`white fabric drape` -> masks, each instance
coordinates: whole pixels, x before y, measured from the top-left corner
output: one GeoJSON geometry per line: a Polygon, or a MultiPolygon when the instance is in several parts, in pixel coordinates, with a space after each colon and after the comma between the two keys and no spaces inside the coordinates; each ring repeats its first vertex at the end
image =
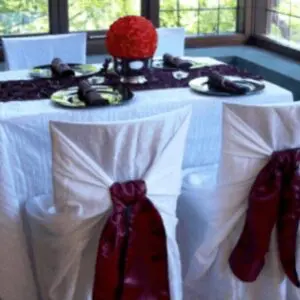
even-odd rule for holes
{"type": "Polygon", "coordinates": [[[175,234],[175,230],[177,222],[176,213],[177,198],[180,192],[181,184],[181,167],[183,158],[184,148],[191,112],[190,107],[142,120],[102,124],[83,124],[51,122],[51,128],[53,151],[53,171],[54,195],[53,202],[49,196],[35,198],[28,202],[27,209],[32,231],[32,244],[34,252],[36,270],[43,300],[90,300],[93,281],[97,246],[97,242],[106,220],[111,210],[111,203],[109,189],[113,182],[140,179],[144,179],[147,187],[147,196],[155,205],[162,217],[167,236],[168,259],[170,288],[172,300],[182,300],[182,289],[180,259],[175,234]]]}
{"type": "MultiPolygon", "coordinates": [[[[263,168],[272,152],[289,148],[295,148],[300,146],[300,105],[297,103],[292,105],[248,106],[233,104],[225,104],[223,114],[223,144],[221,160],[218,176],[218,185],[205,202],[205,212],[208,221],[207,228],[203,241],[194,255],[185,280],[185,299],[228,300],[300,300],[300,290],[293,286],[284,275],[278,257],[275,232],[273,232],[272,239],[264,268],[255,282],[251,283],[243,283],[233,275],[229,267],[228,258],[240,235],[244,224],[248,193],[259,171],[263,168]]],[[[297,269],[300,269],[300,258],[297,254],[297,269]]],[[[300,250],[300,239],[298,242],[300,250]]]]}

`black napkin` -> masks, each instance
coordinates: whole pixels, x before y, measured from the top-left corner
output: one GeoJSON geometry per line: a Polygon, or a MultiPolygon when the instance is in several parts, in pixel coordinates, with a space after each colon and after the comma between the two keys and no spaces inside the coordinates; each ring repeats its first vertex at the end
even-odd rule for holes
{"type": "MultiPolygon", "coordinates": [[[[109,105],[109,102],[101,96],[100,92],[99,92],[92,86],[90,84],[87,80],[83,80],[79,82],[78,87],[78,98],[89,106],[98,106],[109,105]]],[[[122,101],[130,100],[133,96],[133,94],[131,90],[125,85],[121,83],[116,86],[113,87],[113,91],[112,92],[108,92],[102,91],[102,93],[113,93],[117,91],[118,92],[122,95],[122,101]]]]}
{"type": "Polygon", "coordinates": [[[54,58],[51,63],[51,69],[52,71],[54,76],[63,77],[75,76],[75,72],[71,69],[69,65],[64,63],[60,58],[54,58]]]}
{"type": "Polygon", "coordinates": [[[109,103],[107,100],[102,98],[99,92],[92,86],[90,84],[87,80],[83,80],[79,82],[78,87],[78,95],[79,99],[85,103],[89,106],[108,105],[109,103]]]}
{"type": "Polygon", "coordinates": [[[207,84],[212,88],[218,90],[233,94],[243,95],[251,91],[251,90],[250,86],[243,85],[243,84],[226,78],[219,73],[217,72],[213,72],[209,75],[207,84]]]}
{"type": "Polygon", "coordinates": [[[165,67],[171,67],[186,70],[190,68],[193,64],[190,61],[179,58],[181,57],[176,57],[171,55],[167,53],[163,55],[163,63],[165,67]]]}

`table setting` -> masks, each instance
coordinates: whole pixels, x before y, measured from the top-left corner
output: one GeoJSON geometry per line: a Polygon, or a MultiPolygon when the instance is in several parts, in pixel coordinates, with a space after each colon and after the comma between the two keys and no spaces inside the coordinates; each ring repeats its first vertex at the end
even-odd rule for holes
{"type": "MultiPolygon", "coordinates": [[[[53,100],[52,95],[56,92],[72,87],[73,92],[82,80],[86,80],[91,84],[102,89],[107,86],[111,87],[122,85],[133,91],[144,91],[157,89],[178,88],[190,87],[193,90],[208,95],[213,94],[219,96],[235,96],[258,92],[264,89],[264,84],[261,77],[239,69],[233,66],[216,61],[212,62],[198,61],[194,58],[184,58],[174,57],[166,53],[162,59],[153,59],[152,67],[141,72],[136,76],[134,72],[128,71],[125,72],[126,76],[121,72],[114,69],[110,59],[100,67],[96,65],[83,65],[82,68],[87,67],[87,71],[80,73],[72,69],[73,64],[66,64],[57,57],[53,61],[59,61],[56,68],[60,68],[60,72],[56,72],[51,71],[51,64],[43,68],[39,66],[29,71],[29,76],[33,77],[32,79],[0,81],[0,102],[31,100],[38,100],[48,98],[53,100]],[[198,68],[182,67],[184,63],[196,66],[198,68]],[[123,83],[124,78],[128,78],[129,82],[123,83]],[[175,60],[175,63],[170,63],[168,59],[175,60]],[[157,69],[157,62],[161,64],[157,69]],[[37,74],[36,70],[42,71],[37,74]],[[132,72],[134,76],[129,76],[132,72]]],[[[79,64],[76,69],[80,69],[79,64]]]]}
{"type": "Polygon", "coordinates": [[[147,117],[191,104],[192,108],[192,117],[186,142],[183,169],[216,163],[219,159],[221,144],[221,131],[222,103],[228,102],[256,104],[283,103],[293,102],[292,93],[263,79],[259,74],[254,74],[210,57],[177,57],[166,53],[161,57],[153,57],[157,44],[157,36],[154,26],[144,18],[131,16],[119,19],[113,23],[107,33],[106,44],[109,55],[104,63],[80,65],[55,57],[46,65],[36,66],[30,70],[8,71],[0,73],[0,185],[0,239],[4,242],[0,249],[0,299],[18,300],[23,299],[39,300],[36,285],[26,244],[22,212],[24,203],[36,195],[51,193],[51,139],[49,133],[49,121],[80,122],[109,122],[147,117]]]}
{"type": "MultiPolygon", "coordinates": [[[[81,96],[81,105],[73,105],[68,101],[57,100],[57,95],[72,93],[79,87],[81,81],[85,80],[92,85],[89,89],[99,89],[107,92],[103,93],[107,96],[110,87],[115,95],[115,90],[120,90],[121,84],[133,92],[150,90],[188,87],[195,91],[206,95],[227,96],[239,96],[262,91],[265,87],[262,76],[252,74],[246,70],[240,70],[236,67],[214,60],[199,60],[189,57],[177,57],[166,53],[160,58],[153,57],[157,43],[157,35],[152,25],[139,18],[135,18],[136,24],[142,26],[146,32],[141,38],[132,36],[128,23],[121,18],[113,24],[108,32],[106,42],[108,52],[110,56],[102,65],[82,64],[77,64],[70,62],[65,62],[57,56],[47,65],[36,66],[29,71],[26,79],[0,81],[0,102],[45,99],[49,98],[54,102],[70,107],[80,107],[89,106],[81,96]],[[123,41],[119,40],[122,33],[123,41]]],[[[103,97],[99,97],[99,106],[113,104],[119,104],[118,97],[109,96],[110,100],[103,101],[103,97]]],[[[93,107],[97,103],[93,101],[93,107]]]]}

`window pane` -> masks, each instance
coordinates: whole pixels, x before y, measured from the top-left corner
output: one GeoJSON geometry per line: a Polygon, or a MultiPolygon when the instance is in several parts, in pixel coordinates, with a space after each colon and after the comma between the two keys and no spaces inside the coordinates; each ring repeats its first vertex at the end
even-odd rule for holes
{"type": "Polygon", "coordinates": [[[282,1],[275,0],[271,0],[271,3],[267,11],[267,22],[266,31],[268,35],[272,38],[291,46],[296,47],[300,47],[300,0],[280,0],[282,1]]]}
{"type": "Polygon", "coordinates": [[[185,9],[194,8],[194,9],[196,8],[197,9],[199,5],[198,2],[198,0],[188,0],[190,1],[184,0],[180,0],[179,3],[180,9],[185,9]]]}
{"type": "Polygon", "coordinates": [[[0,0],[0,35],[22,34],[43,33],[48,33],[49,31],[48,1],[49,0],[32,0],[28,1],[20,0],[0,0]]]}
{"type": "Polygon", "coordinates": [[[177,8],[177,2],[179,1],[175,0],[160,0],[160,9],[163,10],[176,10],[177,8]]]}
{"type": "Polygon", "coordinates": [[[289,0],[277,1],[279,0],[271,0],[271,10],[277,11],[277,12],[285,14],[289,14],[290,13],[291,5],[291,1],[289,0]]]}
{"type": "Polygon", "coordinates": [[[237,0],[164,0],[160,2],[160,27],[171,27],[180,26],[185,28],[187,35],[201,35],[229,33],[236,32],[237,16],[237,0]]]}
{"type": "Polygon", "coordinates": [[[270,30],[268,34],[273,35],[280,39],[285,39],[289,40],[290,38],[290,17],[287,15],[280,14],[275,12],[271,12],[270,14],[269,21],[271,22],[269,30],[270,30]]]}
{"type": "Polygon", "coordinates": [[[236,8],[238,3],[237,4],[238,0],[220,0],[220,7],[225,8],[236,8]]]}
{"type": "Polygon", "coordinates": [[[236,17],[237,11],[234,9],[222,9],[224,10],[220,10],[219,28],[219,32],[222,33],[231,33],[236,31],[236,17]]]}
{"type": "Polygon", "coordinates": [[[292,17],[291,16],[290,23],[290,39],[292,42],[299,43],[300,46],[300,18],[292,17]]]}
{"type": "Polygon", "coordinates": [[[291,5],[292,11],[294,15],[300,16],[300,1],[298,0],[291,0],[291,5]]]}
{"type": "Polygon", "coordinates": [[[217,8],[219,4],[219,0],[199,0],[200,4],[200,6],[202,9],[205,8],[217,8]]]}
{"type": "Polygon", "coordinates": [[[218,31],[218,10],[209,10],[205,11],[201,11],[199,15],[200,25],[200,34],[216,34],[218,31]]]}
{"type": "Polygon", "coordinates": [[[198,17],[197,12],[193,11],[184,11],[180,12],[180,27],[184,27],[185,29],[186,34],[191,35],[197,35],[198,33],[198,17]]]}
{"type": "Polygon", "coordinates": [[[177,13],[177,11],[165,11],[160,13],[160,26],[163,27],[178,27],[179,25],[179,17],[177,13]]]}
{"type": "Polygon", "coordinates": [[[141,0],[97,0],[69,0],[69,31],[95,31],[99,30],[108,29],[111,24],[121,16],[132,15],[140,15],[141,9],[141,0]]]}

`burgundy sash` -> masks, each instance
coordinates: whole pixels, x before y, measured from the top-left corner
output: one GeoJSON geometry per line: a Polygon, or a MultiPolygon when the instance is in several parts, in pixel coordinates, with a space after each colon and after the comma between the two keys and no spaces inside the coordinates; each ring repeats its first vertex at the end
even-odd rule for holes
{"type": "Polygon", "coordinates": [[[250,282],[255,281],[263,267],[265,260],[265,256],[268,250],[272,231],[275,224],[277,225],[277,234],[279,255],[284,271],[293,284],[300,288],[300,284],[295,265],[296,243],[300,205],[300,148],[274,152],[269,162],[261,171],[257,177],[252,187],[249,197],[249,203],[244,228],[239,240],[230,257],[229,261],[232,271],[240,280],[250,282]]]}
{"type": "Polygon", "coordinates": [[[168,264],[165,229],[160,215],[152,203],[146,196],[146,186],[143,180],[136,180],[123,183],[114,183],[110,188],[110,192],[113,205],[113,211],[105,226],[99,242],[95,274],[93,293],[93,300],[169,300],[170,296],[168,274],[168,264]]]}

